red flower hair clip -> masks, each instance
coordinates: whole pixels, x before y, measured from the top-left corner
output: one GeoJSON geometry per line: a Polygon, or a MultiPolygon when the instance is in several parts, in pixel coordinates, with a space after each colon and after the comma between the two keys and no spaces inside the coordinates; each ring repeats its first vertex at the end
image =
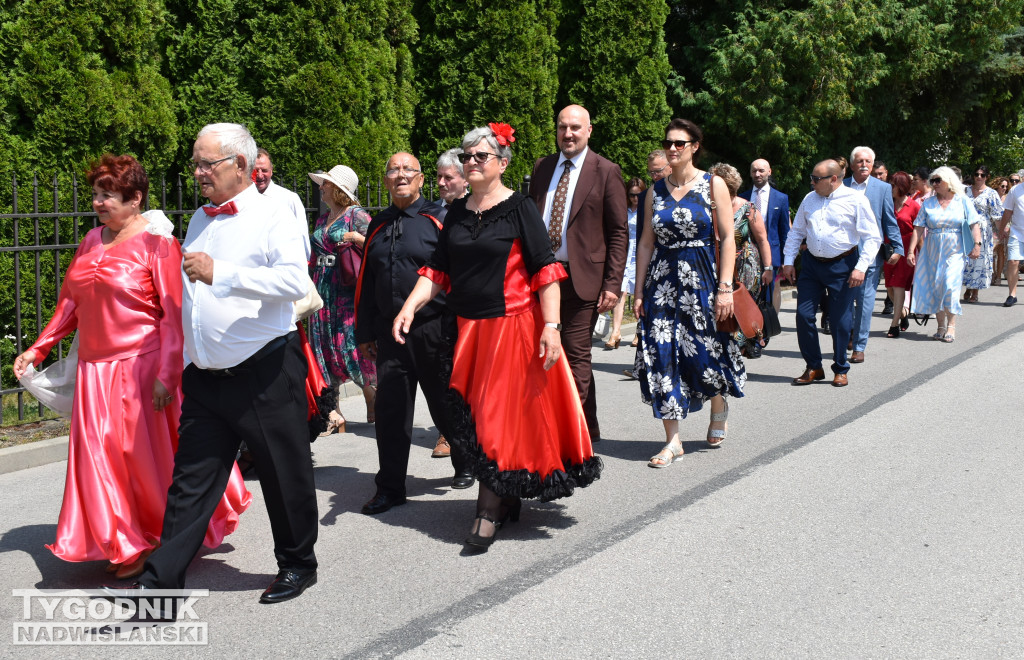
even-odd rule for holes
{"type": "Polygon", "coordinates": [[[488,125],[500,146],[507,147],[517,139],[512,135],[515,133],[515,129],[506,123],[489,123],[488,125]]]}

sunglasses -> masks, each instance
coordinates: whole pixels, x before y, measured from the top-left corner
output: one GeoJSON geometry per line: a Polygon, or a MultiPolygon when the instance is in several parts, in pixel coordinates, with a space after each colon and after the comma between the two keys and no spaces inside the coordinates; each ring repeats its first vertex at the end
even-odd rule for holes
{"type": "Polygon", "coordinates": [[[697,140],[672,140],[666,139],[662,141],[662,146],[664,150],[668,150],[674,146],[677,150],[681,150],[686,147],[687,144],[692,144],[697,142],[697,140]]]}
{"type": "Polygon", "coordinates": [[[1013,184],[1017,184],[1021,182],[1021,179],[1017,178],[1011,178],[1010,181],[1013,184]]]}
{"type": "Polygon", "coordinates": [[[943,181],[942,179],[938,177],[934,177],[934,178],[929,179],[929,183],[933,186],[934,186],[943,181]]]}
{"type": "Polygon", "coordinates": [[[830,179],[832,175],[818,176],[811,174],[810,177],[812,183],[815,184],[821,181],[826,179],[830,179]]]}
{"type": "Polygon", "coordinates": [[[986,178],[987,176],[985,173],[981,172],[976,172],[974,176],[977,178],[986,178]]]}
{"type": "Polygon", "coordinates": [[[472,154],[468,153],[462,153],[457,155],[458,160],[463,164],[465,164],[471,160],[475,160],[476,163],[481,164],[486,163],[490,157],[498,158],[497,154],[486,152],[477,152],[472,154]]]}

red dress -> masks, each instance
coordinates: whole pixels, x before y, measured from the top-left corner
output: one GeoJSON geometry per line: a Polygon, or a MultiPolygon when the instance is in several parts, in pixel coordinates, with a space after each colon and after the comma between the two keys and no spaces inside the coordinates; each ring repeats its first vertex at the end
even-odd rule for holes
{"type": "Polygon", "coordinates": [[[466,199],[456,200],[447,214],[436,252],[419,272],[448,289],[447,304],[458,317],[458,335],[448,339],[455,346],[451,363],[449,412],[454,441],[466,448],[474,476],[499,496],[534,498],[547,501],[571,495],[575,487],[586,487],[601,475],[602,460],[594,455],[582,407],[564,351],[552,367],[545,372],[538,346],[544,324],[536,292],[543,285],[567,278],[563,267],[554,260],[546,230],[533,201],[517,192],[478,217],[466,210],[466,199]]]}
{"type": "MultiPolygon", "coordinates": [[[[914,267],[910,266],[905,256],[894,265],[884,264],[883,269],[886,287],[893,287],[911,290],[914,277],[914,267]]],[[[921,206],[919,202],[908,197],[899,211],[895,213],[905,252],[909,248],[912,234],[914,230],[913,222],[921,206]]]]}
{"type": "MultiPolygon", "coordinates": [[[[183,363],[181,251],[176,239],[144,231],[108,249],[101,242],[101,226],[87,233],[67,271],[53,317],[31,348],[37,352],[36,367],[60,339],[78,328],[79,356],[71,418],[68,465],[63,500],[54,544],[46,546],[57,556],[68,561],[107,560],[117,564],[129,562],[159,541],[177,445],[183,363]],[[173,397],[172,403],[157,413],[152,404],[154,379],[159,379],[173,397]]],[[[203,543],[214,548],[236,528],[239,515],[252,501],[236,465],[226,490],[209,525],[203,543]]]]}

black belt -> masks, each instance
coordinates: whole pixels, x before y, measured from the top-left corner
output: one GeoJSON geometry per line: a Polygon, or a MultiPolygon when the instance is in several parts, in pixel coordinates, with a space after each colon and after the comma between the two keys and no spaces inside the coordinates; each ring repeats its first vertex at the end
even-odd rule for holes
{"type": "Polygon", "coordinates": [[[261,348],[255,353],[240,363],[232,367],[221,369],[202,369],[203,372],[212,376],[220,378],[226,378],[238,375],[237,371],[250,368],[270,354],[284,347],[289,341],[298,336],[298,332],[294,330],[284,335],[273,339],[261,348]]]}
{"type": "Polygon", "coordinates": [[[858,250],[858,246],[854,246],[848,250],[834,257],[826,258],[816,256],[812,254],[810,255],[818,261],[822,263],[833,263],[839,261],[852,254],[858,250]]]}

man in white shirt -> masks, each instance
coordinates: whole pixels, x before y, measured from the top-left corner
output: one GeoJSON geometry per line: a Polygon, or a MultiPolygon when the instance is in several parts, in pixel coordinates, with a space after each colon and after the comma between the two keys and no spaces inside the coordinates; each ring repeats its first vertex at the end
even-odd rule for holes
{"type": "Polygon", "coordinates": [[[853,325],[852,300],[864,280],[866,271],[873,263],[881,243],[881,231],[865,196],[841,184],[842,169],[834,159],[818,162],[810,176],[814,191],[807,194],[800,205],[785,244],[782,277],[797,284],[798,298],[796,325],[800,350],[806,364],[805,372],[793,381],[793,385],[803,385],[824,379],[821,351],[815,321],[815,315],[825,290],[829,291],[834,360],[832,366],[834,387],[842,387],[848,384],[847,346],[853,325]],[[793,265],[801,245],[806,239],[807,248],[803,253],[799,281],[793,265]]]}
{"type": "Polygon", "coordinates": [[[1004,212],[1001,220],[1000,234],[1005,237],[1007,248],[1007,262],[1005,270],[1007,275],[1008,297],[1004,303],[1004,307],[1010,307],[1017,303],[1016,291],[1019,277],[1018,268],[1020,261],[1024,259],[1024,253],[1021,248],[1024,244],[1024,185],[1019,184],[1010,189],[1004,200],[1004,212]]]}
{"type": "Polygon", "coordinates": [[[182,317],[185,341],[185,364],[179,446],[165,514],[161,545],[149,558],[137,585],[144,589],[183,589],[187,567],[201,546],[210,519],[223,493],[240,443],[245,440],[254,457],[272,529],[279,574],[259,599],[266,604],[295,598],[316,581],[317,561],[314,552],[318,529],[317,505],[306,419],[307,408],[304,385],[308,370],[293,320],[293,302],[306,294],[309,239],[286,207],[260,194],[250,177],[257,147],[246,128],[236,124],[211,124],[201,130],[193,148],[193,169],[202,195],[213,202],[193,214],[184,243],[182,317]]]}
{"type": "Polygon", "coordinates": [[[302,223],[308,229],[308,220],[305,207],[300,198],[296,193],[275,183],[272,179],[274,171],[272,162],[269,153],[264,149],[258,148],[252,179],[259,193],[276,200],[289,209],[296,219],[302,223]]]}

